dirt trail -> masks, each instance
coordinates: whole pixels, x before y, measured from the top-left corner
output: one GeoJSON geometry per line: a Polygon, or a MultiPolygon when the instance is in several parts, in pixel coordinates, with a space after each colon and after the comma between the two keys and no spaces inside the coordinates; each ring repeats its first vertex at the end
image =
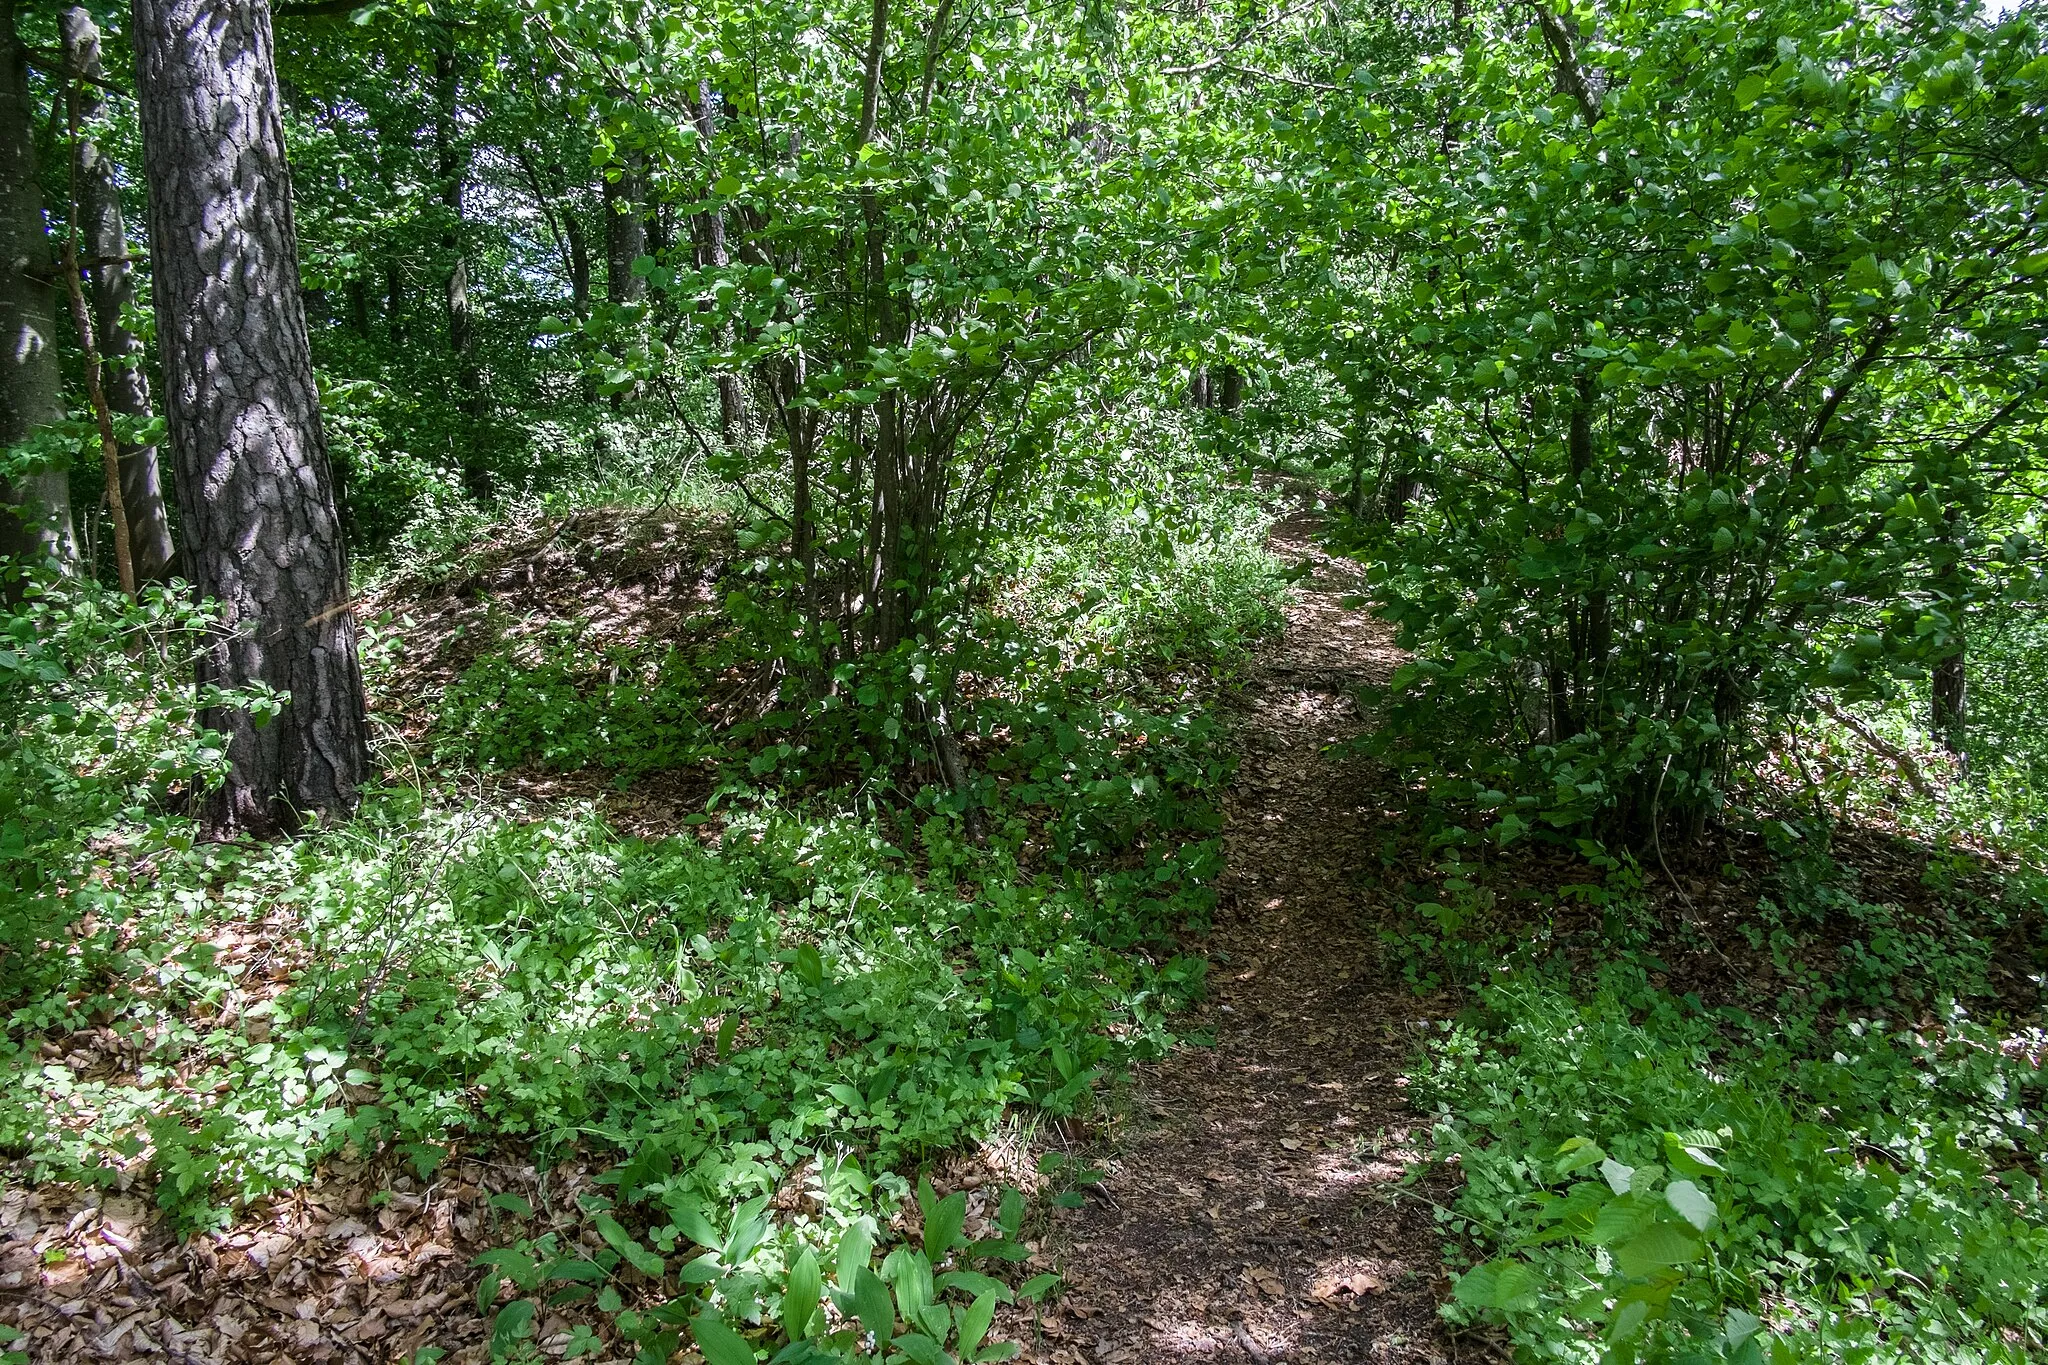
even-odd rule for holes
{"type": "Polygon", "coordinates": [[[1322,752],[1361,727],[1352,692],[1360,681],[1384,678],[1399,657],[1386,626],[1339,604],[1355,581],[1314,549],[1313,523],[1299,518],[1275,529],[1276,551],[1318,565],[1290,602],[1286,632],[1261,661],[1237,720],[1244,761],[1227,803],[1227,867],[1212,949],[1211,993],[1196,1024],[1214,1031],[1214,1048],[1185,1047],[1138,1074],[1131,1121],[1093,1158],[1108,1174],[1086,1208],[1064,1218],[1051,1247],[1069,1287],[1025,1359],[1051,1363],[1443,1361],[1447,1353],[1436,1324],[1441,1245],[1425,1203],[1392,1197],[1426,1131],[1399,1084],[1423,1012],[1410,992],[1382,978],[1364,906],[1380,875],[1377,831],[1387,794],[1369,765],[1322,752]]]}

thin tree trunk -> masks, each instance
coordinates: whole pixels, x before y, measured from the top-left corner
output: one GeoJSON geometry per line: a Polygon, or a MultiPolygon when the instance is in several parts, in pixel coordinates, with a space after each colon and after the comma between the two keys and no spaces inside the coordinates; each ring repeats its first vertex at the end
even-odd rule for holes
{"type": "MultiPolygon", "coordinates": [[[[0,445],[16,445],[62,417],[61,379],[55,347],[51,261],[34,161],[34,115],[28,91],[26,53],[16,31],[16,0],[0,0],[0,445]]],[[[0,485],[0,556],[34,562],[53,560],[66,572],[76,572],[78,557],[66,470],[48,468],[0,485]]]]}
{"type": "Polygon", "coordinates": [[[607,176],[604,183],[606,235],[607,300],[612,303],[637,303],[646,297],[646,279],[631,272],[633,262],[646,252],[645,220],[641,211],[643,188],[638,156],[629,152],[623,157],[616,177],[607,176]]]}
{"type": "Polygon", "coordinates": [[[209,707],[202,721],[227,737],[229,777],[207,803],[209,822],[217,832],[291,830],[310,813],[339,817],[352,810],[369,767],[364,703],[348,574],[299,290],[297,252],[267,0],[134,0],[132,28],[149,200],[154,289],[170,437],[185,524],[187,565],[199,595],[220,601],[223,615],[198,663],[200,687],[266,684],[289,697],[282,714],[263,726],[243,707],[209,707]]]}
{"type": "MultiPolygon", "coordinates": [[[[483,422],[487,410],[475,355],[475,334],[462,232],[464,188],[469,157],[458,144],[456,121],[459,92],[454,51],[445,49],[436,55],[436,111],[434,134],[440,197],[449,217],[441,245],[450,261],[444,287],[449,351],[455,361],[458,408],[469,418],[458,454],[465,486],[472,496],[482,501],[493,494],[492,475],[483,458],[485,448],[483,422]]],[[[453,43],[453,34],[445,34],[444,41],[453,43]]]]}
{"type": "Polygon", "coordinates": [[[394,258],[385,262],[385,309],[387,333],[391,342],[395,345],[403,342],[405,338],[405,286],[403,265],[394,258]]]}
{"type": "MultiPolygon", "coordinates": [[[[78,205],[76,163],[74,157],[67,230],[63,250],[63,272],[72,320],[81,351],[88,402],[94,413],[101,447],[103,477],[119,586],[131,600],[137,593],[137,579],[131,551],[130,526],[121,484],[120,450],[102,382],[102,368],[93,321],[85,296],[77,244],[78,205]]],[[[74,152],[80,143],[79,111],[76,93],[77,81],[71,80],[60,95],[68,107],[68,126],[74,152]]]]}
{"type": "MultiPolygon", "coordinates": [[[[721,438],[729,448],[738,443],[747,426],[747,418],[739,376],[721,372],[714,377],[719,402],[721,438]]],[[[697,232],[700,254],[699,268],[719,269],[729,264],[725,219],[722,208],[713,207],[698,216],[697,232]]],[[[720,97],[709,80],[700,80],[698,97],[693,110],[700,142],[708,161],[716,132],[720,97]]]]}
{"type": "Polygon", "coordinates": [[[1964,757],[1967,714],[1967,655],[1960,640],[1955,652],[1935,665],[1932,676],[1931,703],[1931,724],[1934,735],[1945,751],[1957,758],[1964,757]]]}
{"type": "Polygon", "coordinates": [[[591,266],[588,242],[581,218],[573,204],[564,209],[564,231],[569,250],[570,280],[573,307],[578,318],[588,318],[591,289],[591,266]]]}
{"type": "MultiPolygon", "coordinates": [[[[67,67],[74,78],[77,117],[87,134],[77,141],[75,165],[76,220],[90,264],[84,272],[91,285],[91,327],[98,344],[101,389],[108,409],[141,425],[153,418],[142,340],[125,323],[136,298],[135,272],[130,261],[115,166],[88,135],[103,110],[99,82],[103,74],[99,32],[88,10],[76,5],[63,13],[60,23],[67,67]]],[[[119,487],[128,525],[128,539],[135,577],[141,582],[161,582],[174,572],[175,554],[156,446],[121,443],[119,450],[119,487]]]]}

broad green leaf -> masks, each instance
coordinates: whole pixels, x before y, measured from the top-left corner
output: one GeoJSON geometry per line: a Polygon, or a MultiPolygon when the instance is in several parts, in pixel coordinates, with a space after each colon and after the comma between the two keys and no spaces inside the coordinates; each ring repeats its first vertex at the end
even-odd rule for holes
{"type": "Polygon", "coordinates": [[[926,1254],[935,1264],[960,1243],[965,1220],[966,1192],[957,1191],[935,1204],[927,1213],[924,1221],[923,1242],[926,1254]]]}
{"type": "Polygon", "coordinates": [[[819,1312],[822,1290],[822,1279],[816,1256],[807,1246],[799,1255],[790,1269],[781,1305],[781,1316],[785,1333],[793,1339],[800,1340],[812,1334],[814,1320],[819,1312]]]}
{"type": "Polygon", "coordinates": [[[698,1347],[708,1365],[755,1365],[756,1356],[751,1346],[714,1311],[706,1311],[692,1320],[691,1330],[698,1347]]]}
{"type": "Polygon", "coordinates": [[[1704,1233],[1719,1215],[1711,1198],[1690,1179],[1674,1180],[1666,1189],[1665,1198],[1670,1207],[1696,1229],[1704,1233]]]}
{"type": "Polygon", "coordinates": [[[928,1337],[918,1333],[908,1333],[894,1339],[890,1346],[917,1365],[954,1365],[953,1359],[935,1342],[928,1337]]]}
{"type": "Polygon", "coordinates": [[[855,1272],[854,1293],[855,1315],[866,1331],[873,1335],[878,1346],[886,1344],[892,1337],[895,1324],[895,1307],[887,1285],[870,1269],[863,1265],[855,1272]]]}
{"type": "Polygon", "coordinates": [[[956,1348],[964,1358],[973,1359],[992,1323],[998,1297],[993,1290],[980,1295],[963,1316],[959,1326],[956,1348]]]}
{"type": "Polygon", "coordinates": [[[838,1252],[835,1279],[841,1287],[851,1290],[856,1287],[858,1272],[869,1267],[874,1241],[874,1228],[870,1219],[863,1217],[850,1224],[842,1237],[838,1252]]]}
{"type": "Polygon", "coordinates": [[[1557,1175],[1563,1176],[1600,1162],[1606,1160],[1606,1154],[1598,1145],[1583,1137],[1574,1137],[1559,1146],[1554,1169],[1557,1175]]]}
{"type": "Polygon", "coordinates": [[[493,1319],[491,1341],[493,1353],[509,1354],[517,1342],[529,1334],[537,1309],[536,1303],[527,1299],[514,1299],[500,1308],[493,1319]]]}
{"type": "Polygon", "coordinates": [[[1623,1274],[1632,1278],[1644,1277],[1662,1269],[1689,1263],[1701,1254],[1704,1245],[1693,1229],[1678,1223],[1659,1221],[1650,1224],[1632,1238],[1616,1247],[1614,1253],[1616,1267],[1623,1274]]]}

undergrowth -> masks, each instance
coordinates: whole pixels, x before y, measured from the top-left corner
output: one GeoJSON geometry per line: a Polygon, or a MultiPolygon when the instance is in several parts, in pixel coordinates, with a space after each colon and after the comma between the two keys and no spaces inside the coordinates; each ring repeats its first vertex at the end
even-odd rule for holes
{"type": "Polygon", "coordinates": [[[522,1242],[492,1253],[478,1307],[495,1318],[494,1355],[529,1357],[538,1305],[584,1299],[609,1327],[576,1341],[626,1340],[657,1361],[687,1339],[718,1365],[754,1359],[752,1341],[798,1361],[893,1345],[907,1359],[1004,1359],[986,1339],[995,1302],[1048,1291],[1047,1277],[1014,1287],[986,1273],[1022,1256],[1009,1200],[970,1238],[956,1200],[917,1200],[917,1243],[896,1245],[922,1168],[1024,1114],[1059,1115],[1090,1106],[1097,1081],[1166,1045],[1174,1014],[1202,990],[1204,963],[1181,946],[1208,918],[1220,856],[1214,798],[1232,766],[1190,686],[1233,667],[1245,623],[1271,619],[1280,583],[1249,520],[1202,552],[1176,557],[1160,542],[1120,541],[1020,590],[1085,602],[1116,666],[1063,656],[1058,615],[988,637],[1042,661],[1018,685],[971,699],[960,720],[976,751],[978,839],[944,788],[781,779],[772,725],[731,726],[703,704],[706,674],[736,661],[541,630],[515,651],[487,650],[444,691],[429,751],[386,766],[411,776],[425,757],[440,773],[370,791],[356,820],[271,846],[200,843],[178,803],[220,763],[179,692],[205,616],[86,590],[42,593],[10,618],[9,713],[47,718],[19,730],[4,752],[10,858],[0,987],[11,1006],[0,1048],[0,1140],[23,1178],[150,1189],[169,1223],[186,1233],[225,1226],[246,1203],[303,1183],[326,1156],[392,1152],[426,1173],[458,1146],[603,1168],[611,1195],[586,1207],[606,1246],[522,1242]],[[502,794],[483,772],[496,767],[611,768],[623,779],[685,763],[714,774],[711,800],[660,841],[622,836],[589,804],[533,804],[502,794]],[[119,648],[152,620],[156,649],[119,648]],[[1122,585],[1089,601],[1081,581],[1122,585]]]}
{"type": "Polygon", "coordinates": [[[2043,1035],[2039,995],[2041,896],[2030,878],[1991,879],[1960,855],[1924,859],[1925,904],[1911,911],[1892,899],[1866,900],[1854,872],[1812,845],[1786,846],[1767,880],[1733,882],[1738,910],[1712,926],[1668,893],[1657,910],[1643,870],[1588,843],[1584,879],[1545,893],[1518,886],[1517,862],[1461,853],[1440,864],[1436,899],[1385,935],[1393,959],[1421,988],[1465,988],[1471,1005],[1431,1043],[1411,1082],[1434,1116],[1435,1153],[1464,1177],[1441,1219],[1463,1271],[1445,1313],[1456,1323],[1497,1325],[1525,1359],[1571,1361],[2015,1361],[2034,1359],[2048,1342],[2048,1205],[2040,1188],[2043,1035]],[[1994,990],[1992,962],[2015,950],[2035,953],[2032,1000],[1994,990]]]}

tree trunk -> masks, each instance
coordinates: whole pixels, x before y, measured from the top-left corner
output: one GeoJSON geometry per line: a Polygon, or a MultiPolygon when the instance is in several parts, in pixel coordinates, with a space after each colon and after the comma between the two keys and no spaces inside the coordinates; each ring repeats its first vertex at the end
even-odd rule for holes
{"type": "MultiPolygon", "coordinates": [[[[729,448],[739,441],[748,424],[739,376],[722,372],[715,376],[719,407],[721,437],[729,448]]],[[[714,207],[697,216],[696,231],[700,269],[719,269],[729,264],[723,209],[714,207]]],[[[709,160],[717,127],[720,97],[709,80],[701,80],[693,112],[701,146],[709,160]]]]}
{"type": "Polygon", "coordinates": [[[1931,695],[1931,727],[1935,737],[1947,753],[1958,758],[1964,757],[1967,713],[1967,663],[1965,650],[1959,642],[1955,653],[1937,663],[1933,671],[1931,695]]]}
{"type": "Polygon", "coordinates": [[[563,217],[565,234],[569,248],[572,301],[578,319],[588,317],[591,287],[591,277],[589,247],[581,218],[574,203],[565,207],[563,217]]]}
{"type": "Polygon", "coordinates": [[[1235,366],[1225,366],[1220,368],[1218,375],[1217,405],[1224,413],[1234,416],[1241,410],[1243,396],[1243,375],[1235,366]]]}
{"type": "MultiPolygon", "coordinates": [[[[76,154],[78,223],[90,286],[92,325],[102,363],[101,387],[109,410],[143,424],[154,416],[141,339],[126,325],[126,314],[136,303],[136,281],[128,251],[115,165],[87,136],[82,139],[76,154]]],[[[156,446],[122,442],[119,447],[119,484],[128,522],[130,551],[138,582],[161,582],[174,572],[175,555],[156,446]]],[[[88,10],[77,6],[64,11],[60,23],[68,70],[76,77],[80,118],[88,130],[101,116],[103,102],[97,81],[102,77],[100,34],[88,10]]]]}
{"type": "Polygon", "coordinates": [[[368,769],[365,710],[343,545],[300,295],[297,253],[267,0],[133,0],[133,32],[149,201],[154,290],[171,446],[184,521],[187,566],[199,595],[220,601],[223,615],[198,663],[199,686],[266,684],[289,696],[282,714],[263,726],[241,707],[208,707],[202,721],[226,737],[230,770],[223,788],[208,799],[207,816],[216,832],[295,829],[309,812],[340,817],[352,809],[368,769]]]}
{"type": "MultiPolygon", "coordinates": [[[[0,445],[15,445],[62,417],[61,380],[54,340],[55,299],[51,261],[34,161],[34,115],[28,91],[26,54],[15,28],[15,0],[0,0],[0,445]]],[[[32,561],[54,560],[68,573],[76,570],[78,558],[66,470],[59,466],[32,473],[0,485],[0,556],[32,561]]]]}
{"type": "MultiPolygon", "coordinates": [[[[465,488],[480,501],[493,495],[492,473],[484,461],[486,446],[483,422],[487,412],[475,350],[475,334],[462,232],[464,188],[469,157],[457,139],[458,76],[454,51],[445,49],[436,56],[436,111],[434,134],[439,192],[449,221],[441,243],[450,262],[445,283],[448,346],[455,363],[458,407],[468,419],[458,452],[465,488]]],[[[453,43],[451,33],[443,40],[453,43]]]]}
{"type": "Polygon", "coordinates": [[[387,331],[390,340],[394,345],[402,343],[405,338],[405,303],[404,272],[402,264],[395,259],[388,259],[385,265],[385,308],[387,331]]]}
{"type": "Polygon", "coordinates": [[[641,211],[643,195],[642,176],[637,156],[628,152],[623,158],[616,178],[606,176],[603,190],[606,230],[607,300],[615,304],[640,302],[646,295],[646,279],[632,273],[632,263],[646,252],[645,221],[641,211]]]}

